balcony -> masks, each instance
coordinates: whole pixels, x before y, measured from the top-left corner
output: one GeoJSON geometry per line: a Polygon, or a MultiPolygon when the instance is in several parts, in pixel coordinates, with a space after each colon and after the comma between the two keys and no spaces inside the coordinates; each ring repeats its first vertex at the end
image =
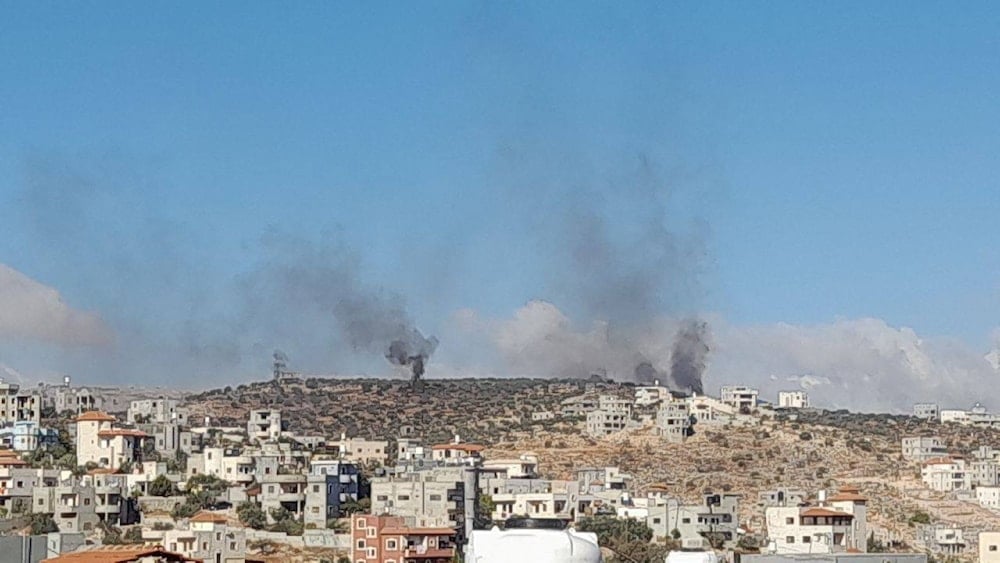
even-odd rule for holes
{"type": "Polygon", "coordinates": [[[438,558],[445,558],[450,560],[454,555],[454,550],[451,548],[429,548],[422,546],[414,546],[406,549],[403,556],[404,560],[409,559],[438,558]]]}

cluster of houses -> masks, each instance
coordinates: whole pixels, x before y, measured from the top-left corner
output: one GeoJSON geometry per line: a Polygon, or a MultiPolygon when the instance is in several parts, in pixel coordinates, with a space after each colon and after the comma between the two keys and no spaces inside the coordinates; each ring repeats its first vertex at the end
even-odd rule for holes
{"type": "MultiPolygon", "coordinates": [[[[563,401],[559,415],[563,417],[584,417],[586,434],[595,437],[604,436],[627,429],[652,425],[659,435],[672,442],[682,442],[694,432],[695,425],[732,424],[752,425],[758,423],[760,411],[776,408],[790,409],[809,408],[809,397],[805,391],[779,391],[777,404],[761,402],[758,389],[740,385],[722,386],[719,398],[696,394],[678,394],[654,381],[652,385],[637,386],[631,399],[609,394],[577,396],[563,401]]],[[[541,412],[532,417],[536,420],[544,420],[556,417],[555,413],[541,412]]]]}

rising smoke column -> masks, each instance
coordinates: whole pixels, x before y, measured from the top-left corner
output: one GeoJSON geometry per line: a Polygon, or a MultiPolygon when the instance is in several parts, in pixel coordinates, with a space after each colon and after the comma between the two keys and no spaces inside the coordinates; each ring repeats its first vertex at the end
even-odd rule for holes
{"type": "Polygon", "coordinates": [[[331,334],[325,336],[329,346],[346,345],[352,352],[381,356],[394,365],[409,367],[413,379],[423,376],[426,363],[437,347],[438,341],[434,336],[426,336],[416,327],[399,295],[362,280],[359,256],[338,238],[328,236],[317,242],[290,236],[271,233],[261,241],[266,259],[245,279],[244,288],[249,314],[257,325],[262,317],[275,323],[297,323],[302,319],[314,319],[331,324],[331,334]]]}
{"type": "Polygon", "coordinates": [[[671,379],[676,388],[699,394],[703,394],[703,386],[702,375],[706,366],[706,360],[709,350],[707,339],[708,326],[706,322],[698,319],[688,319],[682,324],[675,337],[671,358],[671,379]]]}

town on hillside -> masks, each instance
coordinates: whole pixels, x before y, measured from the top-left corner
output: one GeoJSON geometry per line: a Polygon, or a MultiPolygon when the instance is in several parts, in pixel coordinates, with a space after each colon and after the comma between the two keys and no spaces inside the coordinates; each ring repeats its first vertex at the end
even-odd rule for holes
{"type": "Polygon", "coordinates": [[[748,562],[809,561],[1000,561],[1000,417],[977,404],[968,410],[940,409],[933,403],[914,404],[912,415],[863,414],[814,408],[804,390],[781,391],[771,403],[750,386],[724,385],[717,396],[678,393],[660,384],[620,384],[602,377],[574,380],[431,380],[416,389],[402,381],[310,379],[280,373],[271,380],[187,396],[155,390],[76,387],[71,382],[27,388],[0,383],[0,560],[61,562],[138,561],[401,563],[507,561],[519,549],[569,549],[574,555],[552,561],[658,562],[682,560],[748,562]]]}

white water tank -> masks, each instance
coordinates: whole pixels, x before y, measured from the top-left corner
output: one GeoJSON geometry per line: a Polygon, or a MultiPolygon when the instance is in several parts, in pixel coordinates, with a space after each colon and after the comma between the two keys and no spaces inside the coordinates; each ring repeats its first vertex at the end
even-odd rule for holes
{"type": "Polygon", "coordinates": [[[596,534],[587,532],[578,532],[572,529],[561,529],[543,526],[513,527],[508,522],[508,529],[502,530],[496,527],[489,530],[472,530],[466,549],[465,562],[473,563],[599,563],[603,561],[596,534]]]}
{"type": "Polygon", "coordinates": [[[666,558],[666,563],[719,563],[719,558],[714,552],[698,551],[687,552],[683,551],[671,551],[666,558]]]}

